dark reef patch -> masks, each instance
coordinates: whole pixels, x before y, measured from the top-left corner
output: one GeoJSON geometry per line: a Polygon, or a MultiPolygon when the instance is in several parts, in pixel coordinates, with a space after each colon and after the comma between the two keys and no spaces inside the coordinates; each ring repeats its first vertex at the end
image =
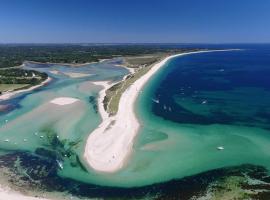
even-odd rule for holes
{"type": "MultiPolygon", "coordinates": [[[[52,192],[67,192],[72,195],[82,197],[112,199],[142,199],[146,197],[157,200],[176,199],[184,200],[204,195],[209,188],[210,185],[216,182],[223,181],[229,177],[240,177],[241,180],[247,177],[265,182],[265,184],[260,183],[258,184],[252,185],[245,181],[240,185],[246,190],[251,190],[253,191],[263,189],[265,190],[255,194],[250,194],[250,197],[257,199],[267,199],[269,200],[270,180],[267,170],[263,167],[251,165],[244,165],[213,170],[196,175],[176,180],[172,180],[164,183],[160,183],[142,187],[128,188],[110,187],[100,186],[92,184],[88,184],[67,178],[60,177],[57,173],[59,166],[54,156],[49,156],[45,153],[39,155],[28,152],[15,152],[0,156],[0,168],[2,175],[4,171],[8,171],[9,181],[13,185],[24,190],[52,192]]],[[[219,190],[225,191],[229,190],[221,183],[222,186],[216,185],[215,192],[219,190]]]]}
{"type": "Polygon", "coordinates": [[[95,113],[99,113],[98,112],[97,100],[95,96],[89,96],[89,104],[90,102],[93,106],[93,110],[94,108],[95,113]]]}

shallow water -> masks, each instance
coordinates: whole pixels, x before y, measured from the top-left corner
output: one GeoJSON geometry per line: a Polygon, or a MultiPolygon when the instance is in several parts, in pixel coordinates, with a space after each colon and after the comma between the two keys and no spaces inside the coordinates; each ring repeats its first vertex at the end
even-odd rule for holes
{"type": "MultiPolygon", "coordinates": [[[[268,79],[270,72],[270,50],[266,48],[257,48],[241,51],[204,53],[200,54],[183,56],[174,59],[167,63],[145,86],[136,103],[136,112],[142,125],[134,146],[134,150],[129,162],[121,171],[113,174],[98,173],[88,168],[82,157],[87,136],[100,122],[100,117],[96,111],[95,103],[98,92],[101,88],[91,84],[91,81],[104,80],[118,81],[127,73],[126,69],[112,66],[122,61],[117,59],[100,64],[94,64],[83,67],[75,68],[60,66],[27,65],[49,73],[54,79],[54,81],[46,87],[3,103],[12,105],[16,109],[0,114],[1,131],[0,138],[0,145],[2,150],[23,150],[41,154],[40,148],[54,152],[52,157],[63,162],[63,170],[58,169],[58,176],[92,184],[127,187],[147,185],[196,174],[218,168],[247,164],[261,165],[269,169],[270,165],[270,144],[269,121],[270,79],[268,79]],[[62,109],[48,103],[52,99],[60,96],[77,97],[80,101],[62,109]],[[65,74],[70,72],[90,74],[88,77],[78,78],[71,78],[65,74]],[[223,145],[224,150],[219,152],[216,148],[223,145]],[[59,141],[54,139],[55,134],[59,136],[59,141]],[[50,73],[54,70],[58,70],[58,74],[50,73]],[[11,142],[3,142],[7,138],[11,142]]],[[[45,156],[51,156],[48,152],[45,156]]]]}

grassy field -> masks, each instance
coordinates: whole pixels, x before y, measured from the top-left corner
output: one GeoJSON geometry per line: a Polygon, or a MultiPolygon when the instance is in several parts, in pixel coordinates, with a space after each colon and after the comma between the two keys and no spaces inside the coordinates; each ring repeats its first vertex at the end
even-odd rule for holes
{"type": "Polygon", "coordinates": [[[128,56],[124,57],[125,62],[124,65],[130,68],[136,68],[150,65],[154,63],[158,60],[165,55],[167,54],[163,53],[156,53],[154,54],[150,54],[138,56],[128,56]]]}
{"type": "Polygon", "coordinates": [[[157,54],[150,55],[144,56],[139,56],[129,57],[125,58],[125,65],[132,68],[135,68],[135,73],[127,76],[126,79],[114,85],[106,91],[106,95],[103,102],[105,110],[109,113],[110,116],[116,114],[118,110],[119,104],[120,99],[123,92],[130,86],[138,79],[149,71],[153,65],[157,62],[161,60],[169,54],[159,53],[157,54]]]}
{"type": "Polygon", "coordinates": [[[48,76],[46,73],[42,73],[37,71],[18,68],[14,68],[2,69],[1,67],[0,72],[0,94],[3,92],[8,91],[12,91],[16,90],[29,88],[29,87],[40,84],[42,81],[46,80],[48,76]]]}
{"type": "Polygon", "coordinates": [[[31,85],[29,84],[0,84],[0,94],[1,92],[12,91],[28,87],[31,85]]]}
{"type": "Polygon", "coordinates": [[[106,95],[103,102],[105,110],[109,113],[110,116],[117,114],[120,99],[123,92],[130,86],[138,79],[149,71],[153,65],[168,56],[173,54],[177,54],[186,52],[195,51],[199,49],[186,50],[184,49],[182,50],[166,53],[162,52],[158,52],[153,54],[148,54],[136,56],[128,56],[124,57],[125,62],[124,66],[135,69],[135,72],[132,74],[127,76],[126,79],[114,85],[106,91],[106,95]]]}

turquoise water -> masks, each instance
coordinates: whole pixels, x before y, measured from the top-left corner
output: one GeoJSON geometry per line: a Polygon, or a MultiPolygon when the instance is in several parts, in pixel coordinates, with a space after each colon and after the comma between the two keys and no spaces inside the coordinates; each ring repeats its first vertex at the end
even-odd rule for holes
{"type": "MultiPolygon", "coordinates": [[[[41,66],[31,66],[50,73],[54,80],[51,84],[37,91],[19,97],[4,103],[14,105],[14,110],[4,113],[0,116],[1,128],[0,143],[1,149],[10,151],[21,150],[40,154],[40,148],[54,152],[52,157],[63,161],[63,170],[57,168],[57,176],[63,178],[69,178],[83,183],[110,186],[128,187],[141,186],[177,179],[214,169],[245,164],[261,165],[269,169],[270,165],[270,149],[269,116],[270,84],[268,78],[270,71],[270,51],[265,49],[239,51],[204,53],[179,57],[171,60],[146,84],[136,103],[136,112],[142,126],[135,143],[133,153],[129,161],[123,169],[116,173],[110,174],[98,173],[89,168],[83,160],[82,154],[87,136],[100,122],[100,117],[96,111],[95,103],[98,92],[101,88],[92,84],[91,81],[102,80],[120,80],[128,71],[113,65],[120,63],[120,59],[78,68],[72,68],[64,66],[49,66],[45,68],[41,66]],[[81,99],[78,103],[62,108],[48,104],[52,98],[66,96],[81,99]],[[77,78],[68,77],[65,73],[70,72],[89,74],[89,77],[77,78]],[[42,136],[57,134],[61,143],[56,142],[52,143],[49,137],[40,138],[42,136]],[[216,150],[219,145],[226,148],[222,151],[216,150]],[[49,72],[54,70],[60,71],[57,75],[49,72]],[[10,142],[3,142],[8,138],[10,142]],[[157,104],[154,100],[160,100],[157,104]]],[[[46,156],[51,155],[45,152],[46,156]]]]}

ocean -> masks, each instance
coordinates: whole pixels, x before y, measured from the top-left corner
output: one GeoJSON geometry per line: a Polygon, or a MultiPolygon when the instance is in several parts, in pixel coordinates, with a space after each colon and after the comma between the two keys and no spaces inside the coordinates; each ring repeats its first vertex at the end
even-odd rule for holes
{"type": "Polygon", "coordinates": [[[204,194],[209,188],[210,184],[227,176],[249,174],[250,178],[262,181],[269,182],[268,173],[270,162],[270,45],[253,45],[215,46],[201,45],[207,48],[238,48],[242,50],[200,53],[176,57],[167,62],[151,79],[145,86],[136,102],[135,111],[141,124],[141,128],[136,140],[131,158],[125,167],[117,173],[109,174],[99,173],[92,170],[84,163],[82,156],[86,139],[89,133],[99,124],[101,120],[96,107],[96,101],[100,87],[91,85],[91,81],[104,80],[118,81],[128,73],[126,69],[116,66],[121,63],[122,59],[115,59],[97,64],[91,64],[84,67],[76,68],[61,66],[27,65],[28,68],[34,68],[49,73],[54,79],[52,83],[34,92],[29,92],[14,99],[0,103],[8,107],[0,116],[0,127],[1,168],[13,169],[9,174],[25,172],[30,176],[29,185],[32,179],[41,181],[35,190],[40,187],[45,188],[51,192],[68,192],[76,196],[94,198],[99,197],[107,199],[113,198],[126,199],[169,199],[176,198],[187,199],[204,194]],[[80,99],[80,104],[65,110],[48,110],[48,100],[62,96],[66,96],[80,99]],[[69,77],[65,73],[88,73],[89,77],[73,78],[69,77]],[[63,170],[59,169],[57,161],[63,159],[63,170]],[[60,141],[51,140],[54,135],[60,135],[60,141]],[[21,161],[20,170],[15,167],[18,159],[21,161]],[[39,171],[43,165],[46,176],[39,171]],[[53,74],[53,70],[57,70],[61,73],[53,74]],[[50,137],[41,139],[40,135],[50,137]],[[217,150],[220,146],[224,150],[217,150]],[[4,142],[8,138],[10,142],[4,142]]]}

